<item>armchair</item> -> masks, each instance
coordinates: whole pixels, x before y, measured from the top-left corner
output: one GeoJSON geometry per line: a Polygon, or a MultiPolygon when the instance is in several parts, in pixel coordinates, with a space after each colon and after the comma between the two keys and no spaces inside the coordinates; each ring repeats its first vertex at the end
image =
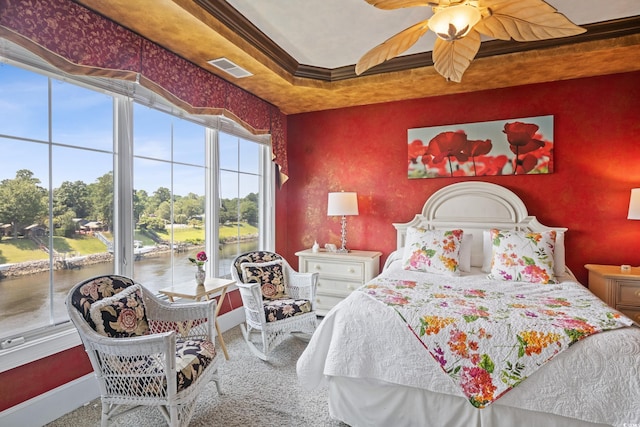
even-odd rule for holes
{"type": "Polygon", "coordinates": [[[239,288],[245,312],[245,323],[240,325],[244,339],[252,352],[262,360],[268,360],[270,352],[293,332],[298,332],[310,335],[315,331],[317,320],[315,309],[315,296],[318,277],[318,273],[300,273],[295,271],[282,256],[272,252],[262,251],[253,251],[238,256],[231,265],[231,274],[239,288]],[[260,334],[261,348],[257,346],[251,336],[255,333],[260,334]]]}
{"type": "Polygon", "coordinates": [[[170,426],[187,425],[192,417],[196,397],[211,380],[215,381],[217,392],[221,393],[218,375],[218,368],[222,359],[216,351],[214,326],[216,301],[173,304],[161,300],[143,286],[124,276],[106,275],[92,278],[79,283],[72,288],[66,298],[66,306],[71,320],[78,331],[99,383],[102,406],[101,426],[107,426],[110,419],[126,413],[140,405],[153,406],[158,408],[170,426]]]}

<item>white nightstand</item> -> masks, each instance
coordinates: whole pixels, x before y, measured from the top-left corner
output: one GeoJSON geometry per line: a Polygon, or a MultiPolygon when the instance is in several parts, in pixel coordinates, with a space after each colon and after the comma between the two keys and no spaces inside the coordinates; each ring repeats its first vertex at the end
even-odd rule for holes
{"type": "Polygon", "coordinates": [[[353,250],[347,253],[335,253],[322,250],[315,253],[308,249],[295,253],[299,258],[299,272],[319,272],[318,288],[316,294],[316,311],[319,315],[323,316],[335,305],[347,296],[354,290],[379,274],[381,252],[353,250]]]}

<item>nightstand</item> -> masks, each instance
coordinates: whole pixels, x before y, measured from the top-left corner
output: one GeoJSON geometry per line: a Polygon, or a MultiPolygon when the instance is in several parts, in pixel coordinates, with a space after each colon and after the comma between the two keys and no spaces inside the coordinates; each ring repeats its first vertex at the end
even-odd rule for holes
{"type": "Polygon", "coordinates": [[[589,272],[589,290],[609,305],[626,315],[636,322],[640,324],[640,267],[632,267],[630,272],[621,272],[620,266],[587,264],[585,267],[589,272]]]}
{"type": "Polygon", "coordinates": [[[315,272],[319,273],[316,295],[316,311],[318,315],[324,316],[329,310],[353,291],[379,274],[381,252],[353,250],[347,253],[335,253],[322,250],[316,253],[309,249],[295,253],[299,258],[299,272],[315,272]]]}

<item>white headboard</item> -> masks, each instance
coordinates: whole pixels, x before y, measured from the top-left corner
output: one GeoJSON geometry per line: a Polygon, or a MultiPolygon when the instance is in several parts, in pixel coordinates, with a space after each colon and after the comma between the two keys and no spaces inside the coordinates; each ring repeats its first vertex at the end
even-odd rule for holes
{"type": "Polygon", "coordinates": [[[491,183],[475,181],[469,181],[452,184],[437,191],[425,202],[421,213],[416,215],[410,222],[393,224],[397,231],[397,250],[404,248],[407,227],[418,226],[430,229],[463,229],[465,234],[474,234],[473,240],[471,262],[472,266],[482,266],[482,254],[483,231],[491,228],[540,231],[567,231],[567,228],[546,226],[538,222],[534,216],[529,216],[527,209],[522,200],[513,192],[501,186],[491,183]]]}

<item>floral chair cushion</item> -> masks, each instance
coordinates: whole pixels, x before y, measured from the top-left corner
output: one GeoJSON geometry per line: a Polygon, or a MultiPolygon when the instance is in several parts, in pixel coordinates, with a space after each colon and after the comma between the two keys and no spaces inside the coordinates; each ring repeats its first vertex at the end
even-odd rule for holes
{"type": "Polygon", "coordinates": [[[202,339],[191,339],[185,340],[181,339],[177,339],[176,344],[176,357],[177,387],[178,391],[186,388],[198,378],[198,377],[213,360],[216,355],[216,350],[214,345],[211,341],[202,339]]]}
{"type": "Polygon", "coordinates": [[[405,246],[402,263],[404,269],[409,270],[420,271],[454,276],[460,274],[460,265],[459,256],[463,234],[463,230],[459,229],[453,230],[429,230],[419,227],[409,227],[407,230],[405,246]]]}
{"type": "Polygon", "coordinates": [[[145,335],[150,333],[149,325],[148,323],[140,285],[133,285],[110,297],[104,298],[93,303],[90,308],[90,315],[95,327],[96,332],[102,335],[113,338],[120,338],[145,335]]]}
{"type": "Polygon", "coordinates": [[[492,245],[492,260],[489,278],[504,281],[521,281],[533,283],[548,284],[555,283],[554,266],[554,252],[556,232],[552,231],[545,232],[501,231],[493,228],[490,232],[492,245]]]}
{"type": "Polygon", "coordinates": [[[72,297],[72,305],[80,312],[91,327],[95,330],[96,326],[91,318],[90,311],[91,305],[95,302],[103,298],[112,296],[126,288],[135,284],[133,280],[124,276],[114,275],[110,275],[88,280],[85,284],[77,288],[72,297]]]}
{"type": "MultiPolygon", "coordinates": [[[[177,338],[176,343],[176,366],[177,392],[186,389],[203,373],[206,368],[214,359],[216,355],[216,349],[212,341],[201,339],[186,339],[177,338]]],[[[162,376],[155,376],[154,373],[159,374],[163,371],[162,367],[165,362],[153,357],[141,359],[138,355],[128,358],[120,355],[110,359],[105,359],[104,363],[113,363],[115,368],[119,368],[124,364],[136,364],[136,371],[142,370],[147,374],[135,380],[127,383],[137,395],[150,397],[165,396],[166,382],[162,376]],[[144,362],[144,366],[139,365],[144,362]]]]}
{"type": "Polygon", "coordinates": [[[285,283],[285,278],[283,270],[282,260],[275,260],[275,261],[256,263],[241,263],[243,282],[248,284],[253,283],[257,283],[260,285],[263,298],[267,300],[273,300],[287,297],[285,283]]]}
{"type": "Polygon", "coordinates": [[[271,300],[264,300],[264,306],[265,314],[267,322],[274,322],[302,314],[311,312],[311,303],[309,300],[284,298],[283,299],[271,300]]]}

